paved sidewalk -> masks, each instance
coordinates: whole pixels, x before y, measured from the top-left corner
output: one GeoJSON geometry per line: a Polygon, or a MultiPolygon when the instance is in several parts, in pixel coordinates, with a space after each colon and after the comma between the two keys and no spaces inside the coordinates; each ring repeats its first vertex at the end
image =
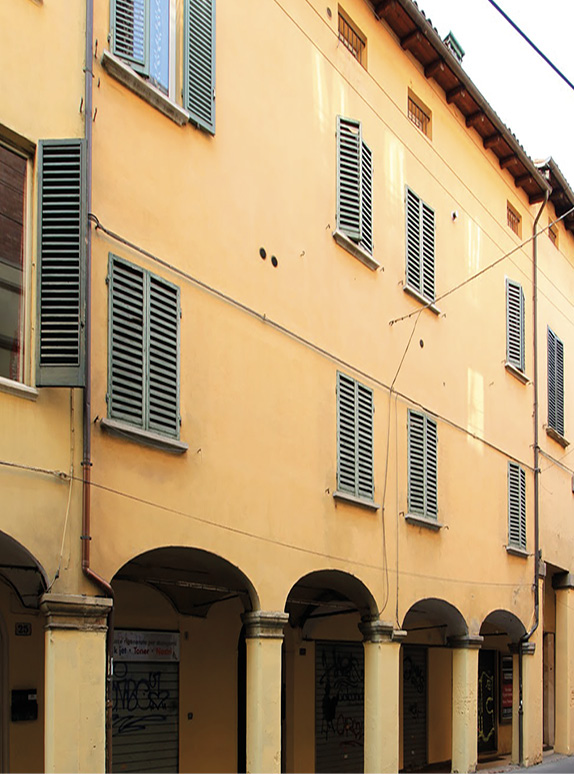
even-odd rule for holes
{"type": "Polygon", "coordinates": [[[506,755],[496,760],[479,763],[476,770],[482,774],[496,774],[500,772],[531,771],[535,772],[539,771],[541,772],[545,771],[547,765],[551,765],[550,772],[554,768],[551,764],[556,764],[556,771],[570,772],[574,772],[574,756],[568,756],[556,753],[550,750],[543,753],[543,761],[539,764],[529,767],[522,768],[518,765],[510,763],[510,755],[506,755]],[[564,766],[560,766],[559,761],[569,762],[564,766]]]}

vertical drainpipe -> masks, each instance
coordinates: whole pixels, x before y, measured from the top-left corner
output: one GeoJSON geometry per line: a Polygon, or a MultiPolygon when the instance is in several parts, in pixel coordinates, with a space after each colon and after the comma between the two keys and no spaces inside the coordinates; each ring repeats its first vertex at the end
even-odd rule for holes
{"type": "MultiPolygon", "coordinates": [[[[82,510],[82,569],[85,576],[113,600],[115,594],[110,584],[90,568],[91,465],[91,279],[91,223],[88,219],[86,233],[85,258],[86,295],[85,310],[85,384],[83,392],[83,487],[82,510]]],[[[85,111],[86,179],[85,184],[86,212],[91,214],[92,184],[92,138],[93,86],[93,0],[86,0],[86,19],[85,76],[85,111]]],[[[111,773],[112,747],[111,716],[112,702],[113,605],[108,615],[108,626],[106,642],[106,771],[111,773]]]]}
{"type": "Polygon", "coordinates": [[[539,541],[539,437],[538,364],[538,256],[537,225],[548,200],[549,193],[547,188],[545,198],[534,221],[533,228],[533,394],[534,450],[534,595],[534,610],[535,618],[532,628],[520,639],[518,652],[519,660],[519,761],[522,766],[524,762],[523,693],[523,644],[527,642],[539,626],[539,556],[540,552],[539,541]]]}

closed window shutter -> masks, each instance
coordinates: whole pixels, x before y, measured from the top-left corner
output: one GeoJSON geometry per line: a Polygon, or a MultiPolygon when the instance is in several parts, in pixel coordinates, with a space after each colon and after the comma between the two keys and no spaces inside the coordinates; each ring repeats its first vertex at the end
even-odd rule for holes
{"type": "Polygon", "coordinates": [[[360,245],[371,255],[373,251],[372,222],[372,186],[373,172],[372,153],[369,147],[362,141],[361,148],[361,228],[360,245]]]}
{"type": "Polygon", "coordinates": [[[422,263],[423,271],[422,292],[425,297],[430,300],[434,300],[435,296],[435,215],[433,210],[422,202],[422,263]]]}
{"type": "Polygon", "coordinates": [[[338,436],[338,489],[372,501],[374,494],[373,469],[373,395],[370,389],[343,374],[337,373],[338,436]]]}
{"type": "Polygon", "coordinates": [[[406,201],[406,284],[422,294],[421,240],[420,199],[411,189],[407,188],[406,201]]]}
{"type": "Polygon", "coordinates": [[[524,469],[515,463],[508,462],[508,492],[509,544],[526,549],[526,479],[524,469]]]}
{"type": "Polygon", "coordinates": [[[373,467],[373,394],[371,390],[361,384],[357,384],[357,456],[357,492],[358,496],[372,500],[374,496],[373,467]]]}
{"type": "Polygon", "coordinates": [[[357,434],[355,410],[355,384],[354,380],[338,372],[337,377],[338,436],[338,490],[355,494],[357,487],[355,452],[357,440],[357,434]]]}
{"type": "Polygon", "coordinates": [[[564,434],[564,352],[563,343],[548,327],[548,425],[563,437],[564,434]]]}
{"type": "Polygon", "coordinates": [[[524,358],[524,294],[520,284],[506,279],[506,286],[507,328],[507,362],[523,372],[525,367],[524,358]]]}
{"type": "Polygon", "coordinates": [[[184,55],[184,104],[192,120],[198,125],[212,134],[215,134],[215,0],[185,0],[184,55]]]}
{"type": "Polygon", "coordinates": [[[174,436],[178,436],[179,426],[179,397],[178,393],[179,379],[179,292],[178,288],[150,275],[149,282],[149,428],[174,436]]]}
{"type": "Polygon", "coordinates": [[[39,163],[39,244],[37,351],[38,355],[37,382],[38,386],[83,386],[85,379],[84,367],[85,275],[85,239],[84,144],[82,140],[44,141],[40,142],[39,163]]]}
{"type": "Polygon", "coordinates": [[[359,242],[361,235],[361,131],[359,122],[338,116],[337,145],[337,223],[339,229],[355,242],[359,242]]]}
{"type": "Polygon", "coordinates": [[[424,515],[425,511],[425,486],[424,465],[425,449],[424,426],[424,415],[409,411],[408,418],[408,509],[410,513],[424,515]]]}
{"type": "Polygon", "coordinates": [[[143,270],[112,255],[110,261],[109,358],[109,379],[108,408],[110,417],[128,422],[143,428],[145,424],[145,320],[147,313],[145,299],[145,276],[143,270]]]}
{"type": "Polygon", "coordinates": [[[113,53],[129,62],[137,70],[145,73],[148,55],[148,38],[149,16],[148,0],[111,0],[111,18],[113,53]]]}
{"type": "Polygon", "coordinates": [[[408,417],[408,509],[410,513],[436,518],[438,514],[437,454],[437,447],[438,443],[436,422],[430,418],[409,410],[408,417]]]}

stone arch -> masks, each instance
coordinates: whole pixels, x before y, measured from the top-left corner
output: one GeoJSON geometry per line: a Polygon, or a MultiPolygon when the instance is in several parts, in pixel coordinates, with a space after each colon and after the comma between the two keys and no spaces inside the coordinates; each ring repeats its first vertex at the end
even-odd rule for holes
{"type": "Polygon", "coordinates": [[[518,643],[522,636],[526,635],[526,629],[523,623],[516,615],[509,611],[502,609],[497,609],[490,612],[484,619],[481,625],[480,634],[493,633],[497,630],[501,633],[505,633],[509,638],[512,643],[518,643]]]}
{"type": "Polygon", "coordinates": [[[0,577],[16,594],[24,607],[38,609],[41,595],[48,589],[49,583],[47,573],[40,563],[26,547],[6,533],[0,532],[0,577]]]}
{"type": "Polygon", "coordinates": [[[424,598],[414,603],[405,614],[402,624],[402,628],[408,631],[421,630],[428,626],[430,628],[442,628],[444,642],[451,638],[463,637],[468,636],[468,626],[462,614],[454,605],[442,599],[436,598],[424,598]]]}

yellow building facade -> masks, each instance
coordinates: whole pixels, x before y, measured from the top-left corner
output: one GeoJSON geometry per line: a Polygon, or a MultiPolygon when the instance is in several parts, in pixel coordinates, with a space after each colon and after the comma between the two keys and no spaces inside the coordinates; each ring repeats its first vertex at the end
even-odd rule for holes
{"type": "Polygon", "coordinates": [[[4,0],[0,9],[0,367],[0,578],[0,761],[5,771],[399,771],[439,764],[460,773],[509,752],[514,762],[537,763],[544,747],[574,753],[573,491],[574,470],[569,453],[573,405],[574,193],[554,159],[532,162],[465,73],[456,39],[442,40],[412,0],[321,4],[315,0],[219,2],[212,0],[4,0]]]}

